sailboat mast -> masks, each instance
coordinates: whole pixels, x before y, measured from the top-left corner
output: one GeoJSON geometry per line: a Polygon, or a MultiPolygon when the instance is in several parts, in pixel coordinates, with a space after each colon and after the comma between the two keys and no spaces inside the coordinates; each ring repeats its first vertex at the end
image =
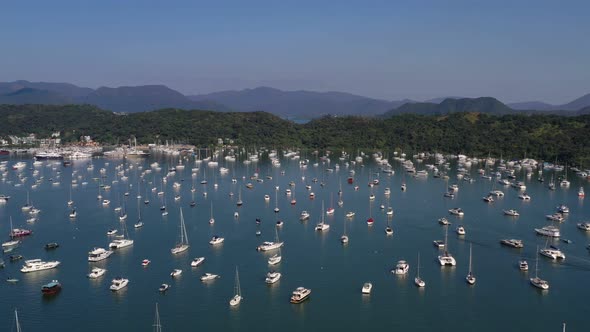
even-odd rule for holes
{"type": "Polygon", "coordinates": [[[469,272],[471,275],[472,269],[472,244],[470,244],[470,249],[469,264],[469,272]]]}
{"type": "Polygon", "coordinates": [[[162,331],[162,327],[160,321],[159,311],[158,309],[158,305],[156,302],[156,307],[155,320],[153,325],[154,329],[154,332],[160,332],[162,331]]]}
{"type": "Polygon", "coordinates": [[[183,216],[182,208],[180,208],[181,224],[181,242],[185,244],[188,244],[188,237],[186,231],[185,224],[183,216]]]}

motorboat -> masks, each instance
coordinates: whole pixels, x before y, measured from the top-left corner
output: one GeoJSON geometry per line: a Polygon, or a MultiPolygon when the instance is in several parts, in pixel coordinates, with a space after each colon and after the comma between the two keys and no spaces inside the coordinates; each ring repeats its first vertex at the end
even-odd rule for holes
{"type": "Polygon", "coordinates": [[[504,192],[503,192],[499,190],[493,190],[489,192],[489,194],[497,197],[503,197],[505,195],[504,192]]]}
{"type": "Polygon", "coordinates": [[[216,235],[212,237],[212,239],[208,242],[212,245],[216,245],[220,244],[224,242],[224,238],[216,235]]]}
{"type": "Polygon", "coordinates": [[[26,260],[24,265],[23,266],[20,270],[21,272],[26,273],[39,271],[56,268],[56,267],[60,265],[60,261],[49,261],[45,262],[40,259],[33,259],[31,260],[26,260]]]}
{"type": "Polygon", "coordinates": [[[453,208],[449,210],[448,210],[450,214],[458,216],[464,216],[464,211],[460,208],[453,208]]]}
{"type": "Polygon", "coordinates": [[[367,282],[363,284],[362,290],[362,294],[370,294],[373,286],[372,283],[368,282],[367,282]]]}
{"type": "Polygon", "coordinates": [[[441,240],[437,240],[433,241],[434,246],[440,249],[444,248],[445,246],[445,242],[441,240]]]}
{"type": "Polygon", "coordinates": [[[274,265],[278,264],[282,261],[282,257],[280,253],[278,253],[272,256],[268,259],[268,264],[270,265],[274,265]]]}
{"type": "Polygon", "coordinates": [[[60,284],[58,280],[52,280],[52,281],[42,286],[41,290],[44,296],[45,295],[54,295],[60,292],[62,288],[62,285],[60,284]]]}
{"type": "Polygon", "coordinates": [[[169,274],[174,278],[180,276],[182,274],[182,270],[180,269],[175,269],[169,274]]]}
{"type": "Polygon", "coordinates": [[[553,213],[555,214],[547,215],[546,214],[546,219],[553,221],[559,222],[563,222],[565,219],[562,213],[553,213]]]}
{"type": "Polygon", "coordinates": [[[561,259],[565,259],[565,255],[559,248],[552,246],[548,247],[550,248],[545,248],[540,250],[539,253],[544,256],[548,257],[554,260],[561,259]]]}
{"type": "Polygon", "coordinates": [[[93,250],[88,253],[88,261],[93,262],[97,262],[105,259],[109,257],[113,252],[114,251],[103,249],[105,248],[93,248],[93,250]]]}
{"type": "Polygon", "coordinates": [[[94,267],[91,271],[87,276],[87,277],[92,279],[96,279],[102,276],[106,273],[106,269],[98,268],[99,267],[94,267]]]}
{"type": "Polygon", "coordinates": [[[273,284],[280,280],[281,276],[282,276],[280,272],[272,271],[273,272],[268,272],[265,279],[265,283],[269,284],[273,284]]]}
{"type": "Polygon", "coordinates": [[[276,227],[282,227],[284,224],[285,223],[281,220],[277,220],[276,225],[276,227]]]}
{"type": "Polygon", "coordinates": [[[152,262],[148,259],[144,259],[141,264],[144,267],[146,267],[152,262]]]}
{"type": "Polygon", "coordinates": [[[409,272],[409,264],[404,260],[400,260],[396,265],[395,269],[391,271],[395,274],[398,275],[403,275],[409,272]]]}
{"type": "Polygon", "coordinates": [[[16,254],[18,255],[13,255],[9,256],[9,258],[11,262],[15,262],[20,260],[24,258],[22,255],[20,255],[16,254]]]}
{"type": "Polygon", "coordinates": [[[138,222],[134,224],[134,228],[139,228],[143,227],[144,223],[141,221],[138,222]]]}
{"type": "Polygon", "coordinates": [[[10,248],[14,248],[16,247],[20,244],[20,240],[12,240],[10,241],[9,241],[2,243],[2,249],[6,250],[6,249],[10,248]]]}
{"type": "Polygon", "coordinates": [[[590,222],[582,222],[584,223],[578,223],[577,226],[579,229],[586,231],[590,231],[590,222]]]}
{"type": "Polygon", "coordinates": [[[47,250],[50,250],[55,249],[59,247],[59,244],[55,242],[50,242],[52,243],[48,243],[45,245],[45,249],[47,250]]]}
{"type": "Polygon", "coordinates": [[[526,201],[531,200],[531,196],[529,195],[525,192],[526,193],[523,193],[519,195],[518,196],[519,199],[524,200],[526,201]]]}
{"type": "Polygon", "coordinates": [[[309,219],[310,217],[310,213],[309,215],[308,211],[305,210],[301,212],[300,217],[300,221],[304,221],[309,219]]]}
{"type": "Polygon", "coordinates": [[[388,226],[385,229],[385,233],[388,235],[393,235],[393,231],[392,227],[388,226]]]}
{"type": "Polygon", "coordinates": [[[554,226],[544,226],[546,227],[539,228],[535,228],[535,232],[540,235],[551,237],[560,237],[560,229],[554,226]]]}
{"type": "Polygon", "coordinates": [[[450,225],[450,223],[448,219],[444,217],[438,219],[438,223],[442,225],[450,225]]]}
{"type": "Polygon", "coordinates": [[[562,204],[557,207],[557,212],[562,214],[566,214],[570,212],[569,206],[568,208],[566,205],[562,204]]]}
{"type": "Polygon", "coordinates": [[[503,212],[505,215],[512,216],[519,216],[519,212],[518,214],[517,210],[511,209],[507,210],[503,210],[503,212]]]}
{"type": "Polygon", "coordinates": [[[355,212],[351,211],[350,211],[348,212],[347,212],[345,216],[347,217],[345,218],[353,218],[355,216],[355,212]]]}
{"type": "Polygon", "coordinates": [[[528,263],[526,260],[520,260],[519,263],[519,269],[522,271],[528,271],[529,268],[528,263]]]}
{"type": "Polygon", "coordinates": [[[464,226],[460,225],[456,228],[456,233],[459,235],[465,235],[466,233],[464,226]]]}
{"type": "Polygon", "coordinates": [[[494,202],[494,199],[492,195],[486,195],[488,196],[484,196],[483,199],[484,202],[490,203],[494,202]]]}
{"type": "Polygon", "coordinates": [[[107,231],[107,235],[111,236],[117,234],[118,232],[118,230],[116,229],[110,229],[107,231]]]}
{"type": "Polygon", "coordinates": [[[201,281],[208,281],[216,279],[221,277],[219,275],[208,273],[204,273],[200,278],[201,281]]]}
{"type": "Polygon", "coordinates": [[[118,291],[124,288],[128,285],[129,281],[130,280],[120,277],[116,277],[118,278],[113,279],[110,288],[111,291],[118,291]]]}
{"type": "Polygon", "coordinates": [[[159,291],[162,292],[162,293],[167,291],[171,286],[168,284],[164,283],[159,287],[159,291]]]}
{"type": "Polygon", "coordinates": [[[297,287],[295,291],[294,290],[290,299],[290,302],[296,304],[300,303],[308,299],[311,293],[311,290],[303,287],[297,287]]]}
{"type": "Polygon", "coordinates": [[[524,246],[523,241],[518,239],[503,239],[499,242],[503,245],[515,248],[523,248],[524,246]]]}
{"type": "Polygon", "coordinates": [[[201,265],[204,262],[205,258],[206,257],[196,257],[198,258],[194,258],[191,262],[191,267],[197,267],[201,265]]]}

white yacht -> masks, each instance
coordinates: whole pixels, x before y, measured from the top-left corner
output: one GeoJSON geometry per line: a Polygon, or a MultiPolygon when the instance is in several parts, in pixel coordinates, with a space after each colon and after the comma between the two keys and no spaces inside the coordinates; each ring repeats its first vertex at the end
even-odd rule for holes
{"type": "Polygon", "coordinates": [[[561,259],[565,259],[565,255],[561,250],[556,247],[552,246],[548,247],[550,248],[545,248],[540,250],[539,253],[554,260],[561,259]]]}
{"type": "Polygon", "coordinates": [[[118,232],[118,230],[116,229],[110,229],[107,231],[107,235],[111,236],[117,234],[118,232]]]}
{"type": "Polygon", "coordinates": [[[400,260],[396,265],[395,269],[391,271],[395,274],[398,275],[405,275],[409,270],[409,264],[404,260],[400,260]]]}
{"type": "Polygon", "coordinates": [[[311,290],[303,287],[298,287],[295,291],[294,290],[290,299],[290,302],[296,304],[300,303],[308,299],[311,293],[311,290]]]}
{"type": "Polygon", "coordinates": [[[96,267],[91,270],[91,271],[87,276],[87,277],[92,279],[96,279],[102,276],[106,273],[106,269],[96,267]]]}
{"type": "Polygon", "coordinates": [[[368,282],[367,282],[363,284],[362,290],[362,294],[370,294],[373,286],[372,283],[368,282]]]}
{"type": "Polygon", "coordinates": [[[208,281],[216,279],[221,277],[219,275],[208,273],[204,273],[200,278],[201,281],[208,281]]]}
{"type": "Polygon", "coordinates": [[[97,262],[105,259],[109,257],[113,252],[114,251],[103,249],[105,248],[94,248],[93,250],[88,253],[88,261],[93,262],[97,262]]]}
{"type": "Polygon", "coordinates": [[[557,210],[559,213],[566,214],[570,212],[569,206],[568,208],[566,205],[562,204],[557,207],[557,210]]]}
{"type": "Polygon", "coordinates": [[[584,223],[578,223],[577,226],[579,229],[586,231],[590,231],[590,222],[582,222],[584,223]]]}
{"type": "Polygon", "coordinates": [[[519,216],[519,212],[518,214],[517,210],[511,209],[507,210],[503,210],[503,212],[505,215],[512,216],[519,216]]]}
{"type": "Polygon", "coordinates": [[[45,262],[40,259],[34,259],[30,260],[26,260],[24,265],[23,266],[20,270],[21,272],[26,273],[39,271],[56,268],[61,263],[58,261],[49,261],[45,262]]]}
{"type": "Polygon", "coordinates": [[[182,274],[182,270],[180,269],[175,269],[169,274],[174,278],[180,276],[182,274]]]}
{"type": "Polygon", "coordinates": [[[540,235],[551,237],[560,237],[560,232],[559,228],[549,225],[551,226],[547,226],[540,228],[535,228],[536,233],[540,235]]]}
{"type": "Polygon", "coordinates": [[[273,284],[280,280],[281,276],[282,276],[280,272],[271,271],[273,272],[268,272],[265,279],[265,283],[269,284],[273,284]]]}
{"type": "Polygon", "coordinates": [[[209,242],[211,245],[215,245],[220,244],[224,242],[224,238],[216,235],[212,237],[212,238],[209,242]]]}
{"type": "Polygon", "coordinates": [[[110,288],[111,291],[118,291],[124,288],[128,285],[129,281],[130,280],[120,277],[113,279],[110,288]]]}
{"type": "Polygon", "coordinates": [[[205,258],[206,257],[196,257],[198,258],[194,258],[191,262],[191,267],[197,267],[201,265],[204,262],[205,258]]]}
{"type": "Polygon", "coordinates": [[[448,210],[450,214],[458,216],[464,216],[464,211],[460,208],[453,208],[449,210],[448,210]]]}
{"type": "Polygon", "coordinates": [[[528,266],[528,262],[525,260],[520,260],[519,263],[519,269],[522,271],[528,271],[529,267],[528,266]]]}
{"type": "Polygon", "coordinates": [[[504,193],[502,191],[498,190],[493,190],[488,193],[491,195],[493,195],[497,197],[503,197],[504,195],[504,193]]]}

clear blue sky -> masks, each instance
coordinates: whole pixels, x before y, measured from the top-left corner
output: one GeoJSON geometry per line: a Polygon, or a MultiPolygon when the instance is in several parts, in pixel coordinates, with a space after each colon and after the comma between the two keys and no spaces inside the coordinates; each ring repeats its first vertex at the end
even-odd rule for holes
{"type": "Polygon", "coordinates": [[[134,1],[118,0],[80,1],[43,0],[39,1],[3,1],[0,6],[0,81],[23,79],[35,81],[62,81],[90,87],[153,84],[163,84],[189,95],[228,89],[250,88],[263,85],[289,90],[341,91],[387,99],[412,98],[417,100],[443,96],[493,96],[507,102],[533,100],[562,103],[590,92],[590,1],[521,0],[505,1],[320,1],[255,1],[134,1]]]}

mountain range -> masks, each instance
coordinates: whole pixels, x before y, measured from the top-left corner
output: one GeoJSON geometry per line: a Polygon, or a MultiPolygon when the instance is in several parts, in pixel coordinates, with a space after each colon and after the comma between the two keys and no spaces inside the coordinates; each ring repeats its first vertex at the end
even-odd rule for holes
{"type": "Polygon", "coordinates": [[[469,98],[455,97],[441,97],[421,102],[407,99],[390,101],[339,92],[285,91],[268,87],[261,87],[236,91],[224,91],[198,95],[186,95],[162,85],[126,86],[114,88],[102,87],[95,89],[80,87],[67,83],[33,82],[19,80],[19,81],[0,83],[0,104],[47,104],[51,105],[74,104],[90,104],[115,112],[133,113],[166,108],[192,109],[241,112],[264,111],[286,118],[305,119],[317,118],[326,115],[355,115],[372,116],[383,115],[388,116],[405,113],[432,114],[443,114],[455,112],[476,112],[494,114],[505,114],[525,112],[539,112],[572,115],[590,111],[590,93],[569,103],[561,105],[552,105],[541,102],[529,102],[505,104],[492,97],[469,98]]]}

